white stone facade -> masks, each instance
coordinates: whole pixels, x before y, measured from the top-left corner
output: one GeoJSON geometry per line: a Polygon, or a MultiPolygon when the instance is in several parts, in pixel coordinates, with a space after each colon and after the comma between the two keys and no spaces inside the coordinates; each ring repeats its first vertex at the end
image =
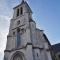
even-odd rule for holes
{"type": "Polygon", "coordinates": [[[32,16],[32,12],[30,8],[26,2],[22,2],[22,3],[14,8],[13,18],[11,19],[9,33],[7,37],[7,42],[4,58],[4,60],[52,60],[51,54],[49,48],[49,44],[45,38],[44,38],[43,34],[44,34],[43,30],[40,30],[36,28],[36,24],[34,20],[33,22],[32,16]],[[17,29],[20,29],[21,37],[21,43],[20,48],[17,48],[17,29]],[[20,9],[22,6],[23,10],[23,14],[21,16],[19,11],[19,16],[17,17],[16,13],[17,15],[17,9],[20,9]],[[17,22],[18,22],[20,21],[20,22],[18,25],[17,22]],[[18,58],[21,57],[21,59],[18,58]]]}

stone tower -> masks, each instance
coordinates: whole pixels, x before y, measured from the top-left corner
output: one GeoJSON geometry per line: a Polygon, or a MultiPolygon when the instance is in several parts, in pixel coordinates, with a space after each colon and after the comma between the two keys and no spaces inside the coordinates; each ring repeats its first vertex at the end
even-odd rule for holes
{"type": "Polygon", "coordinates": [[[4,56],[4,60],[52,60],[51,54],[49,48],[49,44],[44,34],[43,30],[38,29],[36,28],[36,24],[32,17],[32,13],[33,13],[31,9],[27,3],[26,1],[22,0],[21,4],[13,8],[14,10],[13,17],[10,22],[10,26],[9,33],[7,37],[7,41],[6,48],[4,52],[5,52],[4,56]]]}

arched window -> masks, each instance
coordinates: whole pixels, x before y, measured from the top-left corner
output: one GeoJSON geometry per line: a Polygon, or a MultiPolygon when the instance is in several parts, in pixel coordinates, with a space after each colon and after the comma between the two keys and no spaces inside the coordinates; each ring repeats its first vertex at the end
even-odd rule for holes
{"type": "Polygon", "coordinates": [[[19,9],[17,9],[17,18],[19,15],[19,9]]]}
{"type": "Polygon", "coordinates": [[[21,16],[23,13],[23,8],[21,6],[20,11],[21,16]]]}
{"type": "Polygon", "coordinates": [[[21,42],[21,38],[20,29],[18,29],[17,32],[17,48],[20,48],[21,42]]]}

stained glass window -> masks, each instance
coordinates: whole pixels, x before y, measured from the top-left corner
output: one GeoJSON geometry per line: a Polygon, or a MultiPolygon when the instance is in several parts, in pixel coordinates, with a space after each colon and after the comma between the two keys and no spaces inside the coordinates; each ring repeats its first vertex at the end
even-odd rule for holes
{"type": "Polygon", "coordinates": [[[21,36],[19,28],[17,31],[17,48],[20,48],[21,42],[21,36]]]}

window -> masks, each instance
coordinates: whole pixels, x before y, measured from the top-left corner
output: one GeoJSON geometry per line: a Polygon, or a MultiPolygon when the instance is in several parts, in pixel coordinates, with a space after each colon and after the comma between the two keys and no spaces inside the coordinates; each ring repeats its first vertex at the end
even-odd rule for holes
{"type": "Polygon", "coordinates": [[[19,9],[17,9],[17,18],[19,15],[19,9]]]}
{"type": "Polygon", "coordinates": [[[23,8],[21,6],[20,11],[21,16],[23,13],[23,8]]]}
{"type": "Polygon", "coordinates": [[[21,42],[21,38],[20,29],[18,29],[17,32],[17,48],[20,48],[21,42]]]}
{"type": "Polygon", "coordinates": [[[20,23],[20,19],[18,22],[17,20],[17,25],[21,24],[20,23]]]}
{"type": "Polygon", "coordinates": [[[38,54],[37,52],[37,56],[38,58],[38,54]]]}
{"type": "Polygon", "coordinates": [[[58,56],[59,60],[60,58],[60,53],[58,56]]]}

